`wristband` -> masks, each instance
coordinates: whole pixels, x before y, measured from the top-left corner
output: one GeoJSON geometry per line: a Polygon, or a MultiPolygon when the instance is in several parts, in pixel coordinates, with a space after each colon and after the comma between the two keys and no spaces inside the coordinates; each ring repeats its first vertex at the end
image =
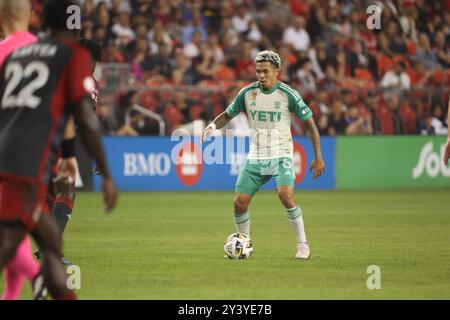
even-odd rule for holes
{"type": "Polygon", "coordinates": [[[209,123],[209,127],[213,128],[212,129],[212,130],[216,130],[216,125],[213,121],[210,125],[209,123]]]}
{"type": "Polygon", "coordinates": [[[61,144],[61,146],[62,158],[66,158],[75,157],[75,138],[70,138],[72,139],[63,140],[61,144]]]}

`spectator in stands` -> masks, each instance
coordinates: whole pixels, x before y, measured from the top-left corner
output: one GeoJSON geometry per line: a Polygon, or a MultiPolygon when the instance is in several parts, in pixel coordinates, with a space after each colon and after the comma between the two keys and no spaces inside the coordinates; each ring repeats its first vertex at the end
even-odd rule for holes
{"type": "Polygon", "coordinates": [[[116,37],[117,41],[118,39],[118,44],[124,46],[128,45],[131,41],[135,39],[135,34],[134,30],[130,27],[130,18],[129,11],[125,10],[121,10],[118,14],[118,18],[116,23],[112,26],[112,31],[116,37]]]}
{"type": "MultiPolygon", "coordinates": [[[[429,101],[443,98],[450,78],[450,15],[444,1],[382,1],[382,30],[377,33],[365,28],[365,8],[356,1],[347,0],[337,1],[335,5],[328,1],[318,2],[296,0],[284,1],[254,0],[250,1],[214,0],[197,1],[128,0],[84,0],[82,7],[82,34],[102,44],[105,52],[103,62],[129,63],[133,78],[139,83],[158,82],[179,85],[194,85],[201,80],[210,80],[201,84],[203,88],[210,83],[218,89],[216,102],[225,96],[226,85],[236,80],[254,81],[253,59],[255,52],[261,48],[275,49],[282,57],[283,61],[280,79],[294,86],[299,77],[303,92],[316,91],[311,106],[318,108],[314,112],[322,133],[336,134],[336,120],[341,118],[337,111],[335,118],[328,114],[328,101],[340,100],[342,112],[351,125],[365,113],[369,114],[373,134],[393,134],[401,131],[397,114],[403,117],[407,134],[416,129],[414,118],[423,122],[420,131],[428,121],[434,133],[438,130],[435,110],[428,107],[429,101]],[[401,108],[390,106],[398,104],[388,98],[376,100],[379,93],[366,91],[373,89],[395,95],[401,102],[401,108]],[[411,90],[412,101],[404,100],[405,90],[411,90]],[[359,110],[362,100],[367,110],[359,110]],[[350,104],[345,97],[354,97],[350,104]],[[430,115],[424,118],[427,111],[430,115]]],[[[107,71],[102,85],[115,86],[113,80],[120,76],[107,71]]],[[[202,105],[209,104],[208,99],[199,99],[202,105]]],[[[39,28],[39,21],[32,26],[39,28]]]]}
{"type": "Polygon", "coordinates": [[[208,36],[208,43],[210,48],[211,48],[214,60],[217,63],[221,63],[225,61],[225,57],[221,46],[219,40],[218,35],[213,33],[208,36]]]}
{"type": "Polygon", "coordinates": [[[438,135],[447,135],[448,129],[445,122],[445,116],[443,108],[441,104],[437,104],[432,107],[431,114],[432,118],[431,121],[431,125],[434,129],[435,134],[438,135]]]}
{"type": "Polygon", "coordinates": [[[371,118],[369,114],[363,114],[359,108],[355,106],[351,106],[346,119],[347,123],[347,127],[345,133],[345,134],[350,135],[369,135],[373,134],[373,131],[371,122],[371,118]]]}
{"type": "Polygon", "coordinates": [[[235,71],[239,79],[246,81],[254,81],[255,77],[255,72],[256,72],[253,54],[253,49],[254,47],[252,42],[246,40],[242,46],[241,52],[235,64],[235,71]]]}
{"type": "Polygon", "coordinates": [[[191,41],[184,45],[183,52],[185,56],[189,59],[193,59],[199,56],[200,54],[200,45],[202,42],[202,36],[200,32],[196,31],[195,31],[192,36],[192,37],[191,41]]]}
{"type": "Polygon", "coordinates": [[[148,32],[147,36],[149,40],[154,47],[151,52],[155,54],[158,50],[159,45],[164,43],[168,48],[168,49],[171,53],[173,49],[173,42],[172,38],[170,34],[167,30],[164,29],[164,26],[162,22],[158,20],[156,20],[153,25],[152,29],[148,31],[148,32]]]}
{"type": "MultiPolygon", "coordinates": [[[[434,52],[438,62],[443,68],[450,68],[450,48],[446,43],[445,35],[443,31],[438,31],[435,35],[434,41],[435,47],[434,45],[433,52],[434,52]]],[[[450,43],[450,36],[448,42],[450,43]]]]}
{"type": "Polygon", "coordinates": [[[131,60],[136,54],[139,49],[144,50],[146,54],[148,53],[150,48],[147,36],[148,29],[146,24],[145,23],[141,23],[135,27],[135,38],[128,43],[126,47],[127,54],[128,60],[131,60]],[[138,44],[140,43],[141,48],[138,49],[138,44]],[[144,45],[143,41],[145,41],[144,45]]]}
{"type": "Polygon", "coordinates": [[[387,99],[387,103],[389,108],[392,113],[393,122],[394,134],[404,134],[405,132],[405,128],[404,121],[400,113],[400,104],[399,99],[396,95],[392,95],[387,99]]]}
{"type": "Polygon", "coordinates": [[[138,99],[138,93],[133,90],[127,92],[119,97],[119,107],[117,111],[118,130],[117,130],[116,134],[120,136],[137,136],[139,135],[136,129],[132,125],[130,119],[130,115],[132,111],[132,106],[137,103],[138,99]]]}
{"type": "Polygon", "coordinates": [[[390,71],[386,72],[381,81],[381,87],[384,89],[389,89],[397,91],[408,90],[411,88],[411,83],[410,76],[406,72],[406,66],[404,61],[398,61],[395,65],[395,69],[390,71]]]}
{"type": "Polygon", "coordinates": [[[396,54],[406,54],[407,52],[406,48],[406,44],[402,35],[400,31],[401,30],[397,22],[393,20],[390,20],[387,25],[386,32],[382,32],[379,37],[380,48],[385,54],[389,56],[393,56],[396,54]]]}
{"type": "Polygon", "coordinates": [[[429,39],[427,34],[423,33],[421,33],[419,37],[419,47],[416,52],[416,59],[420,61],[425,64],[427,68],[432,69],[436,68],[440,66],[436,56],[434,52],[432,50],[429,39]]]}
{"type": "Polygon", "coordinates": [[[153,14],[152,14],[154,21],[166,27],[172,22],[173,14],[172,8],[170,2],[171,1],[162,0],[158,0],[157,3],[156,7],[153,11],[153,14]]]}
{"type": "Polygon", "coordinates": [[[100,103],[102,104],[99,104],[95,111],[96,114],[99,121],[100,128],[103,135],[116,135],[116,131],[115,118],[109,105],[100,103]]]}
{"type": "Polygon", "coordinates": [[[135,107],[139,105],[139,93],[134,90],[129,90],[120,98],[119,113],[118,120],[119,124],[119,128],[116,133],[118,135],[134,136],[141,135],[157,135],[159,132],[159,125],[156,120],[152,119],[135,107]]]}
{"type": "Polygon", "coordinates": [[[436,135],[436,132],[434,127],[432,124],[433,117],[429,114],[424,114],[426,115],[423,115],[419,130],[421,135],[436,135]]]}
{"type": "Polygon", "coordinates": [[[249,25],[252,19],[252,15],[250,14],[247,6],[243,4],[237,8],[237,12],[232,16],[231,20],[233,28],[239,33],[242,34],[246,33],[249,29],[249,25]]]}
{"type": "Polygon", "coordinates": [[[193,41],[193,37],[195,33],[199,33],[201,41],[207,41],[208,37],[205,26],[204,25],[202,20],[202,16],[200,11],[194,11],[192,14],[192,21],[188,21],[183,29],[182,34],[182,41],[183,45],[186,45],[192,41],[193,41]]]}
{"type": "Polygon", "coordinates": [[[171,58],[171,54],[170,49],[165,43],[161,43],[159,47],[158,53],[152,55],[147,57],[141,64],[142,69],[143,73],[143,81],[151,80],[161,82],[165,82],[172,77],[173,66],[173,62],[171,58]]]}
{"type": "Polygon", "coordinates": [[[378,135],[382,133],[381,125],[381,121],[379,116],[378,113],[378,98],[376,92],[371,90],[368,94],[367,101],[366,106],[367,104],[368,111],[370,115],[371,126],[372,130],[372,134],[378,135]]]}
{"type": "Polygon", "coordinates": [[[301,87],[304,91],[311,92],[315,92],[317,88],[316,85],[316,81],[315,77],[313,73],[313,68],[312,64],[310,60],[306,58],[306,59],[301,60],[298,65],[298,70],[296,71],[296,75],[301,87]]]}
{"type": "Polygon", "coordinates": [[[186,85],[194,84],[196,80],[196,76],[195,69],[193,69],[191,62],[188,58],[185,57],[183,53],[180,52],[175,54],[174,64],[172,72],[172,80],[175,85],[188,84],[186,85]]]}
{"type": "Polygon", "coordinates": [[[203,80],[212,80],[214,75],[216,72],[217,65],[215,62],[213,52],[207,42],[200,43],[200,54],[197,58],[193,59],[193,63],[195,68],[197,77],[196,78],[196,82],[199,82],[203,80]]]}
{"type": "Polygon", "coordinates": [[[411,78],[412,88],[418,90],[423,90],[425,87],[429,82],[433,75],[433,70],[427,69],[426,65],[422,62],[421,61],[417,61],[414,65],[414,69],[412,70],[410,78],[411,78]]]}
{"type": "Polygon", "coordinates": [[[345,110],[343,109],[343,105],[341,100],[338,99],[333,101],[331,109],[331,112],[328,117],[328,134],[333,136],[336,135],[340,135],[345,134],[347,127],[347,122],[345,118],[345,110]]]}
{"type": "Polygon", "coordinates": [[[308,51],[311,41],[308,33],[305,29],[305,18],[302,16],[295,16],[293,19],[292,24],[284,31],[283,36],[283,43],[287,45],[291,45],[295,51],[308,51]]]}

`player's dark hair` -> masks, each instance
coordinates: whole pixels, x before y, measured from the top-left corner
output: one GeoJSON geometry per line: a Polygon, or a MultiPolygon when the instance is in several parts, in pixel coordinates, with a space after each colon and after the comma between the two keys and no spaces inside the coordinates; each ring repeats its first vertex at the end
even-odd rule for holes
{"type": "Polygon", "coordinates": [[[60,31],[69,31],[67,25],[68,18],[70,17],[71,13],[68,13],[67,10],[70,6],[78,5],[78,2],[73,0],[47,0],[44,4],[42,9],[41,16],[41,22],[43,30],[60,31]]]}
{"type": "Polygon", "coordinates": [[[92,56],[95,62],[97,62],[101,61],[103,51],[101,46],[96,42],[92,40],[84,38],[78,40],[78,43],[88,49],[92,56]]]}

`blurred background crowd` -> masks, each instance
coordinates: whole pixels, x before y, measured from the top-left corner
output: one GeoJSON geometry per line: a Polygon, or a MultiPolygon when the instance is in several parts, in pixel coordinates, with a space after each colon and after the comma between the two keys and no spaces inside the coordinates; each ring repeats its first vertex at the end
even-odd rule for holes
{"type": "MultiPolygon", "coordinates": [[[[207,123],[224,110],[242,86],[255,81],[254,57],[259,50],[270,49],[279,53],[282,59],[280,79],[298,90],[311,108],[322,135],[362,135],[421,134],[425,135],[446,134],[448,125],[445,119],[450,89],[450,0],[400,0],[378,1],[334,0],[126,0],[83,0],[82,5],[82,37],[92,39],[104,48],[103,58],[97,69],[96,76],[101,86],[100,101],[97,111],[105,134],[124,135],[149,135],[170,134],[177,127],[201,121],[207,123]],[[366,23],[371,14],[366,11],[370,5],[377,5],[380,10],[381,29],[369,29],[366,23]]],[[[38,30],[40,1],[34,0],[33,29],[38,30]]],[[[292,129],[294,135],[304,135],[305,131],[301,123],[295,119],[292,129]]],[[[241,129],[248,127],[245,117],[240,117],[231,125],[241,129]]]]}

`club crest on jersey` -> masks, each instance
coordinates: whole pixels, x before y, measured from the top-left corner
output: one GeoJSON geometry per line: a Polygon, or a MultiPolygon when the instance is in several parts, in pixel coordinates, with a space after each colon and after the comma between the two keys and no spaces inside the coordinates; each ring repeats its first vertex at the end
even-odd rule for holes
{"type": "Polygon", "coordinates": [[[276,101],[274,104],[274,108],[277,109],[279,109],[281,106],[281,102],[280,101],[276,101]]]}

